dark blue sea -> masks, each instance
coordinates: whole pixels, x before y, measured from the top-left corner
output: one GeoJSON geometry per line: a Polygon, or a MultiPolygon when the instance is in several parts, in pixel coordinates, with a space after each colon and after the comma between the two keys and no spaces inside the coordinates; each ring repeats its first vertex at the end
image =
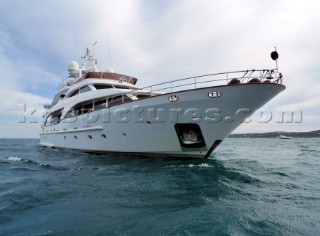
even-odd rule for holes
{"type": "Polygon", "coordinates": [[[320,139],[306,138],[286,140],[267,138],[256,139],[243,138],[226,138],[210,158],[205,160],[179,160],[162,157],[148,158],[136,156],[97,155],[71,151],[39,147],[38,140],[0,139],[0,235],[178,235],[319,235],[320,229],[320,139]]]}

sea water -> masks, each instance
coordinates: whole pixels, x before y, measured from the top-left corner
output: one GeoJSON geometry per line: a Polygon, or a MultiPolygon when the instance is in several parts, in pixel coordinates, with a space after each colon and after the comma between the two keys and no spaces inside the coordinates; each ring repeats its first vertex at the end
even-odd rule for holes
{"type": "Polygon", "coordinates": [[[38,146],[39,140],[0,139],[0,235],[179,235],[320,235],[320,140],[308,138],[285,140],[269,138],[226,138],[208,159],[196,160],[179,160],[162,157],[148,158],[138,156],[96,155],[73,151],[45,148],[38,146]]]}

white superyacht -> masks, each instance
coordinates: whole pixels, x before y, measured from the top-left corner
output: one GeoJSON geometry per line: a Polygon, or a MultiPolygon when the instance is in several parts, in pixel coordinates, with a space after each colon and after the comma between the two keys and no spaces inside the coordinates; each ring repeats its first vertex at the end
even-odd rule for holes
{"type": "MultiPolygon", "coordinates": [[[[137,79],[131,76],[116,73],[111,70],[105,71],[98,71],[96,60],[91,52],[87,49],[81,70],[75,61],[69,63],[68,68],[69,76],[59,84],[59,88],[51,104],[45,104],[45,118],[40,133],[40,146],[81,150],[85,152],[102,153],[115,153],[129,155],[166,156],[184,158],[207,158],[221,142],[226,137],[248,117],[279,93],[286,88],[282,83],[282,75],[277,69],[251,70],[237,71],[203,75],[156,84],[148,87],[142,88],[136,86],[137,79]]],[[[278,60],[278,53],[275,51],[270,54],[273,60],[278,60]]]]}

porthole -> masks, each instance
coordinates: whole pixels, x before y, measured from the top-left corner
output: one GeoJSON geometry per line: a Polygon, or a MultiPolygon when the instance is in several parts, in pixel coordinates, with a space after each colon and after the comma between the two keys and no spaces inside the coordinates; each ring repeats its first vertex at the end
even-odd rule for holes
{"type": "Polygon", "coordinates": [[[66,139],[66,136],[64,136],[64,139],[66,139]]]}
{"type": "Polygon", "coordinates": [[[101,134],[101,137],[106,138],[107,138],[105,134],[101,134]]]}
{"type": "Polygon", "coordinates": [[[87,136],[89,137],[87,138],[92,139],[92,136],[90,135],[87,136]]]}
{"type": "Polygon", "coordinates": [[[77,139],[77,136],[74,136],[74,139],[77,139]]]}
{"type": "Polygon", "coordinates": [[[179,97],[176,95],[172,95],[168,97],[169,101],[171,102],[175,102],[179,100],[179,97]]]}
{"type": "Polygon", "coordinates": [[[221,96],[223,94],[221,92],[217,91],[212,91],[208,93],[208,96],[211,98],[216,98],[221,96]]]}

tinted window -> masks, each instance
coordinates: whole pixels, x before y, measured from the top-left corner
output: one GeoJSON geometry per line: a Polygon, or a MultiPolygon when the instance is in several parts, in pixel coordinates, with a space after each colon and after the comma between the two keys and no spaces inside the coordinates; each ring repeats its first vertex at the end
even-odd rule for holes
{"type": "Polygon", "coordinates": [[[65,89],[63,90],[55,95],[55,96],[51,104],[51,106],[52,106],[56,105],[61,98],[61,95],[64,95],[67,91],[69,89],[65,89]]]}
{"type": "Polygon", "coordinates": [[[76,90],[71,93],[70,93],[69,97],[72,97],[78,94],[79,92],[78,88],[77,90],[76,90]]]}
{"type": "Polygon", "coordinates": [[[115,88],[122,89],[132,89],[128,86],[120,85],[114,85],[115,88]]]}
{"type": "Polygon", "coordinates": [[[108,104],[110,107],[113,106],[117,105],[131,101],[132,101],[132,99],[125,95],[121,96],[123,95],[119,96],[116,96],[112,98],[109,98],[108,104]]]}
{"type": "Polygon", "coordinates": [[[88,103],[90,104],[85,104],[82,109],[82,114],[85,114],[93,111],[93,103],[88,103]]]}
{"type": "Polygon", "coordinates": [[[151,97],[151,95],[147,94],[139,94],[135,96],[139,99],[142,99],[151,97]]]}
{"type": "Polygon", "coordinates": [[[80,89],[79,93],[83,93],[86,92],[91,91],[90,87],[89,86],[85,86],[81,88],[80,89]]]}
{"type": "Polygon", "coordinates": [[[74,116],[81,115],[82,113],[82,105],[77,105],[79,106],[76,106],[74,110],[75,112],[74,111],[74,116]]]}
{"type": "Polygon", "coordinates": [[[47,126],[54,125],[59,123],[61,118],[62,112],[63,109],[60,110],[56,111],[55,111],[49,114],[46,120],[45,125],[47,126]]]}
{"type": "Polygon", "coordinates": [[[94,110],[100,110],[106,108],[106,99],[104,99],[102,100],[96,101],[94,104],[94,110]]]}
{"type": "Polygon", "coordinates": [[[108,104],[110,107],[113,106],[118,105],[122,103],[122,96],[116,96],[112,98],[109,98],[108,104]]]}
{"type": "Polygon", "coordinates": [[[95,84],[94,87],[98,90],[103,89],[107,89],[114,88],[110,85],[102,84],[95,84]]]}
{"type": "Polygon", "coordinates": [[[76,110],[72,109],[68,111],[65,117],[66,118],[70,118],[75,116],[75,111],[76,110]]]}

